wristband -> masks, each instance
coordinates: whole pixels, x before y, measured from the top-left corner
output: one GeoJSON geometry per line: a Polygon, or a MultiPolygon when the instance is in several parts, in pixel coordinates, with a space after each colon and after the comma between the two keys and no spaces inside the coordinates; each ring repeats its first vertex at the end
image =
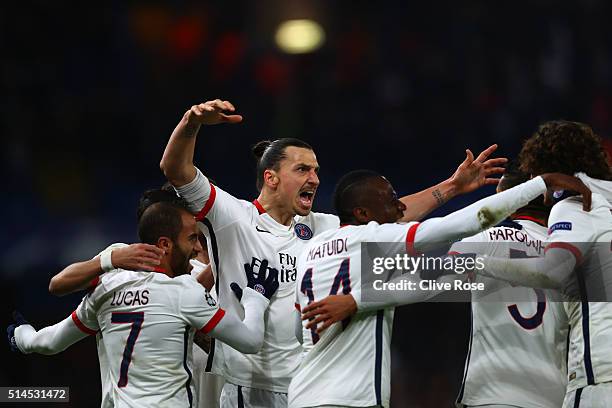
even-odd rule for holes
{"type": "Polygon", "coordinates": [[[102,252],[100,256],[100,261],[101,267],[104,272],[109,272],[115,268],[112,263],[112,259],[111,257],[113,249],[110,249],[110,250],[102,252]]]}

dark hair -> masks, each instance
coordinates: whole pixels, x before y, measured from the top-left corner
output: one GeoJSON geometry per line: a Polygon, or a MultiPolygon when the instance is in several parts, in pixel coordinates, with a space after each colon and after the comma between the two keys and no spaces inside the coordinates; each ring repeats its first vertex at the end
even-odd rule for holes
{"type": "MultiPolygon", "coordinates": [[[[511,160],[506,166],[502,178],[499,183],[498,188],[501,191],[509,189],[530,180],[530,174],[523,172],[520,168],[518,160],[511,160]]],[[[525,206],[520,209],[524,211],[533,211],[543,213],[548,213],[551,209],[544,205],[544,196],[541,195],[531,201],[525,206]]]]}
{"type": "Polygon", "coordinates": [[[380,174],[374,171],[362,169],[363,170],[355,170],[348,173],[341,177],[336,186],[333,197],[334,207],[341,223],[347,223],[353,221],[353,209],[360,205],[360,201],[363,197],[361,193],[363,189],[364,181],[371,178],[382,177],[380,174]]]}
{"type": "Polygon", "coordinates": [[[291,146],[313,150],[309,144],[299,139],[293,138],[282,138],[274,141],[265,140],[259,142],[252,147],[252,152],[257,161],[257,174],[256,183],[258,191],[261,191],[264,182],[263,177],[264,170],[271,169],[278,171],[282,160],[286,158],[285,149],[291,146]]]}
{"type": "Polygon", "coordinates": [[[607,160],[607,155],[602,145],[600,137],[594,133],[590,126],[582,123],[559,120],[544,123],[538,129],[524,144],[519,156],[521,170],[530,174],[536,175],[549,172],[558,172],[571,175],[577,172],[584,172],[591,177],[607,180],[612,180],[612,175],[607,160]]]}
{"type": "Polygon", "coordinates": [[[140,198],[137,209],[137,220],[140,220],[145,210],[154,203],[163,202],[175,203],[177,205],[187,209],[187,204],[185,200],[179,196],[177,194],[170,183],[165,183],[160,189],[151,189],[144,192],[140,198]]]}
{"type": "Polygon", "coordinates": [[[164,236],[169,238],[175,243],[182,228],[182,213],[187,211],[184,207],[174,202],[163,201],[154,203],[148,206],[144,211],[138,222],[138,235],[142,243],[155,245],[160,237],[164,236]]]}

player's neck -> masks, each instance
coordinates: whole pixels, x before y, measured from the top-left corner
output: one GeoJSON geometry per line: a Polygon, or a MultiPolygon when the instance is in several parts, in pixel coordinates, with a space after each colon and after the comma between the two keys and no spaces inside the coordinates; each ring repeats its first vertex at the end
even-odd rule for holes
{"type": "Polygon", "coordinates": [[[520,219],[529,220],[545,226],[547,226],[548,214],[543,212],[537,211],[524,210],[522,211],[517,211],[516,213],[512,214],[510,218],[514,220],[520,219]]]}
{"type": "Polygon", "coordinates": [[[160,265],[159,266],[155,268],[155,272],[164,274],[172,278],[175,276],[174,272],[170,264],[169,260],[168,260],[164,258],[160,261],[160,265]]]}
{"type": "Polygon", "coordinates": [[[274,220],[280,224],[287,226],[291,225],[293,218],[295,215],[292,208],[287,208],[280,204],[283,201],[273,193],[267,192],[265,193],[262,191],[257,199],[257,201],[260,205],[274,220]]]}

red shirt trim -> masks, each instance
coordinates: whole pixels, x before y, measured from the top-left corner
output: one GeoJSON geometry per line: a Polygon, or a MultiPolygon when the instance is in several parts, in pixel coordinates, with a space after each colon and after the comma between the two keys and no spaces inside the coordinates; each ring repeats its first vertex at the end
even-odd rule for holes
{"type": "Polygon", "coordinates": [[[528,220],[538,224],[542,226],[546,227],[546,225],[543,220],[533,217],[525,215],[518,215],[520,216],[512,217],[513,220],[528,220]]]}
{"type": "Polygon", "coordinates": [[[89,285],[89,289],[92,291],[96,288],[100,281],[100,277],[98,276],[97,276],[90,281],[89,285]]]}
{"type": "Polygon", "coordinates": [[[582,263],[582,254],[579,248],[569,243],[563,242],[554,242],[547,245],[544,250],[545,252],[552,248],[559,248],[564,249],[569,251],[573,254],[576,259],[576,261],[577,265],[582,263]]]}
{"type": "Polygon", "coordinates": [[[254,199],[252,203],[254,204],[258,211],[260,215],[266,213],[266,211],[262,205],[261,205],[257,199],[254,199]]]}
{"type": "Polygon", "coordinates": [[[300,304],[296,303],[294,305],[297,311],[301,313],[301,308],[300,304]]]}
{"type": "Polygon", "coordinates": [[[216,195],[216,190],[213,184],[210,184],[211,189],[209,197],[204,206],[196,216],[196,220],[198,221],[202,221],[206,216],[212,207],[215,201],[216,195]]]}
{"type": "Polygon", "coordinates": [[[73,321],[77,327],[79,329],[86,334],[90,335],[94,335],[98,332],[85,326],[80,320],[77,315],[76,310],[72,312],[71,317],[73,321]]]}
{"type": "Polygon", "coordinates": [[[224,316],[226,312],[222,309],[220,307],[217,311],[204,327],[200,330],[202,333],[207,334],[214,329],[224,316]]]}
{"type": "Polygon", "coordinates": [[[411,256],[416,256],[418,255],[414,248],[414,241],[417,229],[420,224],[421,223],[416,223],[411,226],[408,230],[407,234],[406,235],[406,247],[407,253],[411,256]]]}

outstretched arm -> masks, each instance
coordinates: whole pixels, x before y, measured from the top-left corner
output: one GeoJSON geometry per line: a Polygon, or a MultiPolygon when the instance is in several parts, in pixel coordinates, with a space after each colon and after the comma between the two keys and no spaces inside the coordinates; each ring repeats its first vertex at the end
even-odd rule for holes
{"type": "Polygon", "coordinates": [[[192,106],[184,115],[174,130],[169,140],[160,163],[160,167],[166,177],[176,188],[187,184],[194,180],[196,174],[196,170],[193,164],[193,160],[197,133],[202,125],[212,125],[220,123],[238,123],[242,121],[242,115],[225,114],[226,111],[234,112],[236,108],[228,101],[217,100],[207,102],[192,106]]]}
{"type": "Polygon", "coordinates": [[[401,198],[401,200],[406,206],[403,218],[399,221],[404,222],[417,221],[423,218],[432,211],[458,195],[470,192],[485,185],[496,185],[499,180],[490,176],[497,174],[501,174],[505,170],[501,166],[507,162],[507,158],[501,158],[487,159],[497,148],[497,143],[485,149],[475,160],[473,154],[468,148],[466,151],[466,158],[459,166],[453,175],[448,179],[436,185],[422,191],[401,198]]]}
{"type": "Polygon", "coordinates": [[[47,355],[52,355],[63,351],[71,345],[89,335],[79,329],[70,315],[62,321],[52,326],[49,326],[37,331],[29,324],[23,324],[15,328],[14,333],[15,344],[23,354],[36,353],[47,355]]]}
{"type": "Polygon", "coordinates": [[[155,246],[146,244],[134,244],[130,245],[120,244],[113,244],[102,252],[101,254],[88,261],[73,263],[51,278],[49,286],[49,292],[54,295],[59,296],[63,296],[77,291],[84,290],[91,286],[92,282],[103,273],[119,268],[129,270],[134,270],[153,271],[158,264],[164,251],[155,246]]]}

